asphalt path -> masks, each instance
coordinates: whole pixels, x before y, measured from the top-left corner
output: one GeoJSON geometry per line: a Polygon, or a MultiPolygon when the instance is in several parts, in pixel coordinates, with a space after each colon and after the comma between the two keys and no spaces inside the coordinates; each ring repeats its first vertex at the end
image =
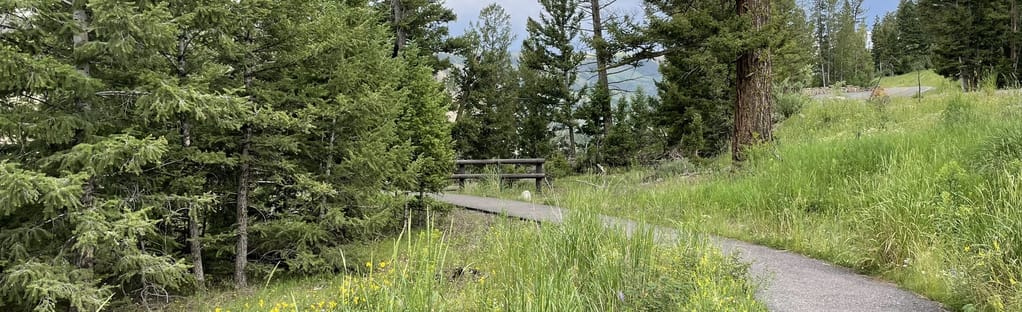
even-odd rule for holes
{"type": "MultiPolygon", "coordinates": [[[[813,97],[817,99],[849,99],[866,100],[870,98],[872,92],[850,92],[852,93],[830,94],[822,94],[813,97]]],[[[884,88],[888,96],[893,98],[902,97],[912,97],[919,93],[920,89],[919,87],[893,87],[889,88],[884,88]]],[[[934,87],[926,86],[921,86],[922,94],[936,89],[934,87]]]]}
{"type": "MultiPolygon", "coordinates": [[[[894,312],[907,311],[917,312],[945,311],[941,305],[908,291],[899,288],[893,284],[856,273],[848,269],[793,253],[721,237],[710,237],[710,241],[727,253],[735,253],[750,264],[750,273],[753,279],[764,282],[757,294],[757,298],[766,304],[771,311],[814,312],[840,311],[859,312],[890,311],[894,312]]],[[[517,218],[547,223],[561,223],[569,213],[568,209],[531,203],[465,195],[441,194],[434,197],[441,201],[471,210],[504,215],[517,218]]],[[[651,227],[629,220],[605,216],[600,216],[605,226],[622,230],[630,233],[641,227],[653,230],[657,239],[664,242],[677,241],[677,230],[663,227],[651,227]]]]}

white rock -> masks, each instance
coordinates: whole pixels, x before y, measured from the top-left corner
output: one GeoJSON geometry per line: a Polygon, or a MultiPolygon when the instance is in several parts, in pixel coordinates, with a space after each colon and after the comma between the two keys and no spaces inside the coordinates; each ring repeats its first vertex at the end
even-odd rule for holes
{"type": "Polygon", "coordinates": [[[526,190],[521,193],[521,197],[526,201],[531,201],[531,199],[532,195],[530,191],[526,190]]]}

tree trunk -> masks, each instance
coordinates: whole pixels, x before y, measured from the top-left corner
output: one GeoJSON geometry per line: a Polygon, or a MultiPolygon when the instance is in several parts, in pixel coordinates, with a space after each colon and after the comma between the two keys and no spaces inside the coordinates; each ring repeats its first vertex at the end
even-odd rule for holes
{"type": "MultiPolygon", "coordinates": [[[[193,204],[189,203],[186,212],[188,219],[188,226],[190,250],[193,263],[193,274],[200,289],[205,289],[204,268],[202,258],[201,233],[199,227],[199,214],[193,204]]],[[[179,83],[183,85],[188,76],[186,55],[188,36],[185,32],[178,36],[177,72],[179,83]]],[[[189,149],[192,143],[191,124],[186,116],[180,116],[180,130],[182,137],[182,145],[185,150],[189,149]]]]}
{"type": "MultiPolygon", "coordinates": [[[[759,143],[772,140],[772,112],[771,77],[771,64],[769,48],[763,47],[757,47],[749,50],[739,57],[737,64],[737,94],[735,104],[735,110],[734,131],[732,141],[733,161],[740,162],[746,160],[746,147],[759,143]]],[[[738,16],[750,16],[754,30],[758,32],[763,30],[767,25],[770,12],[769,0],[737,0],[738,16]]]]}
{"type": "Polygon", "coordinates": [[[235,264],[235,288],[243,288],[247,287],[247,283],[245,269],[247,264],[248,244],[247,230],[248,220],[248,187],[250,176],[250,169],[249,158],[251,143],[252,131],[251,126],[245,125],[242,130],[243,132],[243,138],[238,181],[237,202],[237,238],[235,264]]]}
{"type": "Polygon", "coordinates": [[[610,57],[606,42],[603,36],[603,26],[602,22],[600,0],[591,0],[591,11],[593,27],[593,47],[596,53],[598,81],[596,87],[606,93],[607,98],[603,100],[603,103],[599,103],[602,115],[604,119],[603,128],[604,136],[608,135],[609,131],[613,124],[613,116],[610,97],[608,70],[608,65],[610,61],[610,57]]]}
{"type": "MultiPolygon", "coordinates": [[[[236,219],[237,226],[236,230],[237,236],[235,262],[235,288],[238,289],[247,287],[247,282],[245,270],[247,264],[248,246],[247,225],[248,227],[248,197],[250,174],[250,157],[251,142],[253,131],[251,124],[246,124],[242,126],[242,136],[241,154],[239,162],[240,166],[238,174],[238,188],[236,196],[236,219]]],[[[252,60],[245,60],[244,78],[244,85],[249,101],[254,103],[252,88],[254,79],[252,60]]],[[[252,46],[252,39],[249,33],[245,39],[250,47],[252,46]]]]}
{"type": "Polygon", "coordinates": [[[1019,18],[1020,18],[1017,5],[1017,0],[1011,0],[1011,30],[1012,28],[1010,43],[1010,50],[1012,66],[1013,71],[1016,75],[1019,74],[1019,49],[1020,39],[1018,35],[1019,33],[1019,18]]]}
{"type": "Polygon", "coordinates": [[[401,23],[403,19],[403,8],[400,0],[391,0],[392,10],[393,15],[392,20],[393,25],[396,36],[392,56],[396,58],[407,43],[407,31],[402,27],[401,23]]]}
{"type": "Polygon", "coordinates": [[[569,146],[567,158],[573,160],[574,160],[575,156],[576,142],[575,132],[575,128],[573,125],[573,121],[568,121],[570,122],[568,126],[569,134],[569,146]]]}
{"type": "MultiPolygon", "coordinates": [[[[75,52],[89,42],[89,37],[90,17],[83,1],[78,1],[73,5],[72,18],[78,30],[72,35],[72,41],[75,52]]],[[[92,269],[95,262],[94,255],[95,251],[93,247],[86,246],[78,252],[76,266],[83,269],[92,269]]],[[[95,178],[90,176],[85,183],[80,201],[85,208],[90,210],[93,209],[93,194],[95,190],[95,178]]],[[[76,60],[75,62],[78,73],[85,77],[91,77],[91,67],[88,61],[83,59],[81,55],[75,55],[76,60]]],[[[77,94],[75,100],[75,106],[80,114],[87,114],[91,107],[90,103],[85,99],[83,95],[77,94]]],[[[82,143],[86,140],[86,132],[82,129],[76,129],[74,136],[74,140],[75,144],[82,143]]],[[[73,312],[78,311],[77,306],[71,305],[69,311],[73,312]]]]}

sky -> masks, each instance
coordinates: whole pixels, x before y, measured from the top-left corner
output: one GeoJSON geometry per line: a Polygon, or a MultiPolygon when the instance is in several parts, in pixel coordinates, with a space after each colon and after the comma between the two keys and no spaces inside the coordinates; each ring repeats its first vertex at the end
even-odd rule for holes
{"type": "MultiPolygon", "coordinates": [[[[527,18],[531,16],[538,16],[541,10],[538,1],[532,0],[446,0],[446,6],[453,9],[459,18],[451,26],[451,35],[461,35],[472,21],[477,19],[479,11],[484,7],[492,3],[496,3],[502,6],[512,18],[512,27],[517,37],[513,49],[517,49],[521,41],[526,35],[525,26],[527,18]]],[[[864,0],[864,6],[866,10],[867,25],[872,25],[874,17],[881,16],[887,12],[895,10],[900,0],[864,0]]],[[[625,13],[641,13],[642,9],[641,4],[643,0],[619,0],[612,6],[612,10],[625,13]]]]}

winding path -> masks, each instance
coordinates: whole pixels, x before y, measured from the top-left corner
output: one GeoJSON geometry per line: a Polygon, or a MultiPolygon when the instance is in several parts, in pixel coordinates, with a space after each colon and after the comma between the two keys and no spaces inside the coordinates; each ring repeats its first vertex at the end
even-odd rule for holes
{"type": "MultiPolygon", "coordinates": [[[[899,289],[896,285],[854,273],[848,269],[786,251],[782,251],[730,239],[711,237],[712,241],[725,252],[738,252],[742,259],[751,263],[750,273],[754,279],[766,281],[757,296],[772,311],[798,311],[815,312],[838,311],[911,311],[916,312],[945,311],[939,304],[908,291],[899,289]]],[[[561,223],[569,210],[556,207],[516,201],[464,195],[442,194],[435,196],[438,200],[467,209],[548,223],[561,223]]],[[[641,225],[633,221],[605,216],[600,216],[606,226],[625,230],[630,233],[641,225]]],[[[656,227],[654,232],[658,239],[670,241],[676,238],[676,232],[670,228],[656,227]]]]}
{"type": "MultiPolygon", "coordinates": [[[[934,87],[928,86],[922,86],[920,87],[891,87],[885,89],[888,96],[893,98],[898,97],[903,97],[905,98],[914,96],[922,91],[921,93],[926,93],[935,89],[934,87]]],[[[845,99],[866,100],[870,98],[872,92],[851,92],[849,93],[841,93],[840,95],[828,94],[824,94],[813,96],[817,99],[845,99]]]]}

